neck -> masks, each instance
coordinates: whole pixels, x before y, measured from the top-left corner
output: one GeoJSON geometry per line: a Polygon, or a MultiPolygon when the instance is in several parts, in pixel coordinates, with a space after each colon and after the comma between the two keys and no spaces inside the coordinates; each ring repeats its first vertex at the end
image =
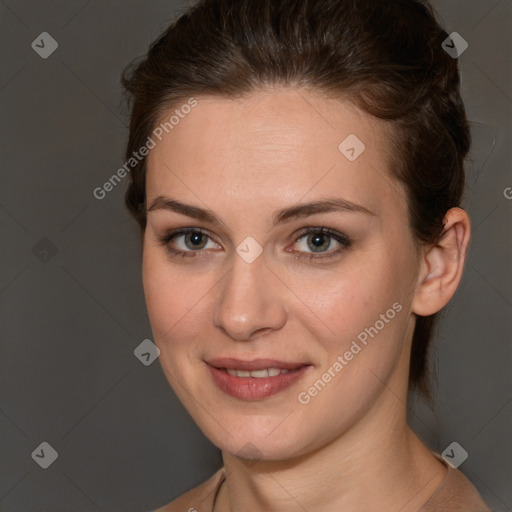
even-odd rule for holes
{"type": "Polygon", "coordinates": [[[353,427],[334,440],[313,452],[285,461],[273,461],[263,460],[251,465],[228,453],[223,453],[226,481],[218,495],[215,512],[239,512],[245,510],[264,510],[268,512],[290,512],[302,509],[311,512],[330,510],[364,510],[368,512],[387,510],[396,510],[402,512],[416,512],[429,498],[442,481],[447,471],[445,465],[434,457],[407,425],[404,402],[391,392],[384,392],[375,406],[353,427]]]}

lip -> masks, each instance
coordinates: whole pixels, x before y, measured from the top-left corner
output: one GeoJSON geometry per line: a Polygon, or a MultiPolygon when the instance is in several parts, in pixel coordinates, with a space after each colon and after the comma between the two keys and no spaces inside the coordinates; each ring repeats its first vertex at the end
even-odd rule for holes
{"type": "Polygon", "coordinates": [[[291,362],[287,362],[269,359],[257,359],[249,361],[245,361],[229,358],[222,358],[208,361],[207,366],[217,387],[229,396],[248,401],[252,401],[261,400],[276,394],[288,388],[303,377],[309,371],[312,366],[310,364],[291,362]],[[291,370],[287,373],[282,373],[276,376],[260,378],[231,376],[224,369],[235,369],[248,371],[272,368],[286,369],[291,370]]]}

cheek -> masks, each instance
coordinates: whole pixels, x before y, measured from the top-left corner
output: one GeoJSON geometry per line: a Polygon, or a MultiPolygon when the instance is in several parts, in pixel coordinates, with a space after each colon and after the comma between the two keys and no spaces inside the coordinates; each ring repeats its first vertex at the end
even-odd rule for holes
{"type": "Polygon", "coordinates": [[[380,375],[389,372],[397,361],[400,354],[408,321],[406,312],[410,303],[410,291],[407,284],[407,269],[411,264],[399,254],[391,254],[383,249],[374,253],[375,257],[360,257],[346,270],[341,270],[335,279],[320,283],[316,281],[309,284],[305,295],[312,298],[309,305],[317,314],[317,321],[303,317],[303,323],[308,322],[309,328],[325,349],[327,358],[322,357],[321,363],[322,369],[326,370],[334,364],[340,355],[347,360],[347,365],[343,370],[344,376],[357,386],[359,381],[366,379],[371,368],[380,375]],[[318,289],[328,290],[320,295],[318,289]]]}
{"type": "MultiPolygon", "coordinates": [[[[341,281],[322,302],[323,318],[334,333],[320,337],[318,326],[316,338],[326,353],[316,361],[320,364],[314,376],[301,388],[302,395],[297,397],[304,408],[310,418],[322,418],[325,423],[336,425],[335,431],[341,431],[349,426],[370,407],[383,388],[383,382],[387,382],[391,374],[399,368],[407,322],[406,308],[400,299],[400,291],[389,277],[380,280],[382,274],[368,275],[360,278],[353,277],[341,281]]],[[[323,434],[328,437],[332,435],[330,431],[323,434]]]]}
{"type": "Polygon", "coordinates": [[[205,344],[205,326],[211,317],[211,295],[215,289],[215,276],[212,272],[198,273],[193,277],[190,272],[184,272],[176,265],[171,265],[164,254],[157,249],[149,248],[143,254],[142,276],[146,305],[155,343],[162,353],[160,359],[163,367],[172,374],[188,372],[197,364],[199,355],[203,352],[205,344]]]}
{"type": "Polygon", "coordinates": [[[146,306],[155,337],[159,337],[172,327],[174,317],[176,314],[174,294],[170,291],[176,287],[170,284],[170,280],[164,266],[158,260],[151,249],[145,249],[143,257],[142,272],[143,283],[146,306]]]}
{"type": "Polygon", "coordinates": [[[346,269],[342,269],[336,274],[327,276],[323,279],[304,282],[302,297],[311,310],[315,311],[320,319],[336,334],[355,335],[357,329],[366,327],[371,321],[372,325],[392,304],[400,298],[401,293],[398,288],[399,280],[394,278],[392,269],[382,261],[378,264],[366,264],[362,258],[359,263],[346,269]]]}
{"type": "Polygon", "coordinates": [[[156,344],[162,350],[168,350],[173,339],[173,346],[180,341],[181,337],[176,335],[187,322],[187,315],[191,310],[193,304],[199,300],[195,296],[198,292],[191,292],[194,288],[184,278],[180,276],[179,271],[173,270],[162,255],[155,249],[144,250],[142,269],[143,286],[147,310],[156,344]]]}

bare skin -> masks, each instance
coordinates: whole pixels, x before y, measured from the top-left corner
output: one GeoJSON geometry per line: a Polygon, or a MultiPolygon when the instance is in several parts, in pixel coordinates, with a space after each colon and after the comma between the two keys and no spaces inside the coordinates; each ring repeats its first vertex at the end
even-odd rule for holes
{"type": "Polygon", "coordinates": [[[419,245],[409,227],[405,189],[390,174],[389,126],[357,110],[352,104],[295,88],[266,89],[239,100],[198,96],[198,104],[149,154],[146,190],[148,208],[159,195],[214,212],[222,225],[161,208],[149,209],[143,248],[143,281],[148,311],[163,370],[177,395],[205,434],[222,450],[227,479],[216,500],[215,512],[323,510],[416,511],[428,500],[446,474],[446,467],[434,457],[406,424],[406,409],[410,348],[416,315],[431,315],[447,305],[461,279],[471,229],[467,213],[456,207],[447,212],[443,237],[433,248],[419,245]],[[279,393],[260,400],[242,399],[227,395],[215,385],[206,362],[220,356],[245,360],[267,358],[310,365],[303,377],[279,393]],[[351,203],[351,208],[292,218],[274,226],[273,221],[277,210],[335,197],[351,203]],[[377,323],[395,304],[395,313],[344,367],[333,376],[333,365],[361,332],[377,323]],[[352,162],[337,147],[349,134],[355,134],[367,148],[352,162]],[[312,242],[313,235],[300,235],[306,227],[324,228],[349,238],[347,246],[326,234],[315,241],[324,243],[321,253],[312,242]],[[160,240],[170,231],[185,227],[201,229],[194,240],[180,234],[166,245],[187,255],[170,254],[160,240]],[[262,248],[262,254],[249,264],[235,250],[249,236],[262,248]],[[317,394],[307,392],[331,368],[331,379],[317,394]]]}

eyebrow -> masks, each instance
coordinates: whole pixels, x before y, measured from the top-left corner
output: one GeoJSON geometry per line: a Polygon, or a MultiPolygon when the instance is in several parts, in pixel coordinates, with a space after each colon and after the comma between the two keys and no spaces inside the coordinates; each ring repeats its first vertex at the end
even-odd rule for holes
{"type": "MultiPolygon", "coordinates": [[[[295,219],[308,217],[319,213],[342,212],[350,212],[361,213],[372,216],[376,216],[375,213],[363,206],[341,198],[328,198],[306,203],[300,204],[282,209],[274,213],[272,226],[285,223],[295,219]]],[[[215,225],[220,225],[226,227],[225,222],[211,210],[183,203],[177,200],[163,196],[157,196],[146,211],[149,212],[159,210],[165,210],[185,215],[192,218],[215,225]]]]}

